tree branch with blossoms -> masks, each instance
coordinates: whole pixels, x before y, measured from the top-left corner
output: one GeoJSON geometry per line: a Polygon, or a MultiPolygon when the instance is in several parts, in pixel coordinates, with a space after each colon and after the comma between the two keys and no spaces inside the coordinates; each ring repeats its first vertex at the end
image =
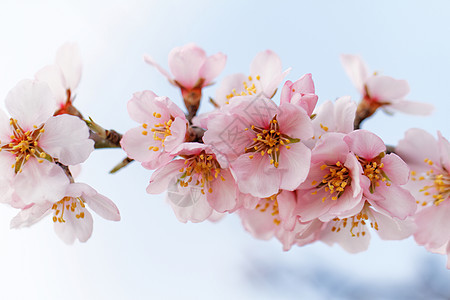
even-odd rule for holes
{"type": "Polygon", "coordinates": [[[139,124],[122,135],[114,130],[106,130],[91,118],[85,119],[73,104],[76,88],[81,76],[81,62],[78,47],[67,43],[58,50],[55,63],[37,71],[35,81],[23,81],[12,90],[6,100],[6,107],[11,117],[1,114],[1,155],[6,175],[2,177],[3,201],[21,210],[10,224],[14,228],[30,226],[52,212],[56,232],[65,242],[86,241],[92,233],[92,217],[85,205],[105,219],[117,221],[121,218],[113,202],[85,184],[77,182],[71,171],[72,167],[86,160],[93,149],[122,148],[128,156],[111,171],[116,172],[135,160],[152,172],[146,191],[150,194],[166,193],[177,219],[182,222],[216,221],[228,214],[237,213],[245,229],[256,238],[265,240],[274,237],[280,241],[284,250],[320,241],[329,245],[338,244],[352,254],[368,249],[371,233],[377,233],[383,240],[400,240],[413,235],[417,243],[432,252],[450,255],[450,144],[438,131],[438,139],[420,129],[409,129],[397,147],[388,146],[374,133],[360,128],[365,120],[381,109],[391,114],[395,111],[418,115],[429,115],[434,107],[428,104],[404,100],[410,89],[407,81],[371,72],[359,56],[342,54],[341,61],[347,74],[362,96],[358,104],[346,96],[317,105],[318,99],[311,73],[293,81],[285,80],[291,69],[283,70],[280,58],[271,50],[259,52],[250,65],[250,73],[229,75],[221,81],[211,102],[214,107],[213,111],[197,115],[202,98],[202,89],[211,85],[224,68],[227,58],[222,52],[208,57],[204,50],[193,44],[175,48],[168,55],[169,73],[146,54],[143,59],[158,70],[180,92],[186,108],[186,113],[168,98],[149,90],[134,93],[127,105],[129,116],[139,124]]]}

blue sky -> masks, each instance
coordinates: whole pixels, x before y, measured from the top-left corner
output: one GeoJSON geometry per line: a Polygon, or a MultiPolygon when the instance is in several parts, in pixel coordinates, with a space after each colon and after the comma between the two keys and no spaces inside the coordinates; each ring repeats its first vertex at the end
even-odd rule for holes
{"type": "MultiPolygon", "coordinates": [[[[387,116],[381,112],[362,126],[380,135],[389,144],[395,144],[409,127],[423,128],[434,134],[438,129],[449,139],[448,113],[450,109],[448,89],[450,76],[450,3],[446,1],[218,1],[39,1],[7,1],[0,3],[0,98],[4,98],[9,90],[21,79],[33,77],[37,70],[53,61],[57,48],[66,41],[78,42],[85,66],[76,101],[77,108],[105,127],[123,132],[137,125],[127,116],[126,103],[134,92],[149,89],[182,105],[179,93],[154,69],[143,62],[143,54],[149,54],[167,68],[167,54],[173,47],[195,42],[211,54],[221,51],[228,55],[227,65],[219,80],[228,74],[248,71],[251,60],[257,52],[270,48],[279,54],[285,68],[293,67],[288,79],[295,80],[305,73],[312,73],[320,103],[348,94],[358,101],[358,95],[339,63],[339,53],[359,53],[372,69],[409,82],[412,89],[407,99],[432,103],[437,109],[430,118],[404,115],[387,116]]],[[[445,258],[427,253],[410,239],[398,242],[383,242],[375,238],[367,252],[351,256],[339,248],[317,244],[282,252],[279,243],[255,240],[243,230],[237,217],[232,215],[218,223],[180,224],[162,196],[150,196],[144,192],[151,173],[135,163],[113,176],[106,172],[125,156],[121,150],[100,150],[93,153],[83,167],[79,180],[88,183],[117,203],[122,215],[122,222],[114,223],[95,218],[94,233],[89,243],[66,246],[55,236],[50,218],[29,229],[9,230],[9,220],[16,212],[4,206],[0,211],[0,267],[1,293],[8,299],[150,299],[247,299],[253,297],[264,299],[321,298],[320,288],[311,281],[301,290],[292,289],[300,275],[289,270],[325,271],[344,276],[368,288],[375,282],[381,287],[396,283],[400,285],[420,279],[422,262],[429,262],[443,278],[450,279],[445,270],[445,258]],[[275,268],[282,277],[272,278],[263,272],[275,268]],[[283,277],[286,284],[278,284],[283,277]]],[[[205,98],[215,94],[214,86],[204,90],[205,98]]],[[[205,102],[200,111],[212,109],[205,102]]]]}

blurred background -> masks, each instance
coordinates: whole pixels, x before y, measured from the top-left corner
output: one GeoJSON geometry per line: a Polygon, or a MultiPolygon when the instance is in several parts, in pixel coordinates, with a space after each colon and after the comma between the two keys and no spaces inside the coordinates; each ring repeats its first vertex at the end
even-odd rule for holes
{"type": "MultiPolygon", "coordinates": [[[[339,53],[361,54],[370,68],[399,79],[407,79],[412,87],[408,99],[435,104],[436,110],[430,118],[398,114],[392,117],[380,112],[362,125],[379,135],[389,144],[395,145],[410,127],[421,127],[435,135],[438,129],[449,139],[450,96],[447,90],[450,82],[450,2],[401,0],[393,1],[199,1],[113,1],[36,1],[2,0],[0,4],[0,100],[22,78],[32,78],[38,69],[53,62],[57,48],[67,41],[78,42],[83,58],[83,73],[75,104],[81,112],[106,128],[113,128],[122,133],[137,125],[128,116],[125,105],[134,92],[149,89],[160,95],[166,95],[181,106],[182,102],[179,91],[170,85],[158,72],[143,61],[143,54],[150,54],[167,69],[167,55],[173,47],[195,42],[210,55],[220,51],[228,55],[227,66],[217,81],[230,73],[247,72],[255,53],[270,48],[281,56],[284,68],[293,67],[287,79],[294,81],[306,73],[312,73],[320,103],[348,94],[358,101],[359,96],[339,63],[339,53]]],[[[29,229],[9,230],[9,221],[17,212],[5,206],[0,209],[0,299],[363,299],[450,299],[450,272],[445,269],[446,257],[426,252],[411,239],[391,242],[380,241],[375,235],[368,251],[356,255],[348,254],[337,246],[332,247],[319,243],[283,252],[278,241],[257,241],[244,231],[237,216],[228,216],[218,223],[184,224],[178,222],[163,196],[150,196],[145,191],[151,172],[134,163],[113,176],[107,172],[125,156],[122,150],[96,150],[83,166],[78,181],[86,182],[114,201],[121,211],[122,221],[115,224],[94,216],[94,233],[87,243],[67,246],[54,234],[50,217],[29,229]]],[[[215,94],[215,86],[204,89],[204,99],[215,94]]],[[[200,111],[207,111],[212,108],[205,100],[200,111]]]]}

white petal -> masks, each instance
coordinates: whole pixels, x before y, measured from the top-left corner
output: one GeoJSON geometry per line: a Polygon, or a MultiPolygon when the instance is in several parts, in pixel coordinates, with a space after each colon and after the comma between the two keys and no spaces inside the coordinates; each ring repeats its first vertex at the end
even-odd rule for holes
{"type": "Polygon", "coordinates": [[[39,126],[44,123],[53,115],[55,106],[56,104],[54,96],[47,83],[43,82],[27,80],[23,80],[16,85],[8,94],[5,100],[5,104],[8,111],[13,118],[18,120],[19,125],[26,131],[33,129],[33,125],[39,126]]]}
{"type": "Polygon", "coordinates": [[[80,51],[76,43],[66,43],[58,49],[56,56],[56,63],[60,68],[65,79],[66,84],[66,88],[71,89],[73,92],[78,85],[80,81],[82,69],[81,56],[80,51]]]}
{"type": "Polygon", "coordinates": [[[83,121],[76,117],[68,115],[61,115],[50,118],[45,125],[44,129],[45,131],[40,138],[39,143],[43,150],[53,157],[58,158],[60,162],[66,165],[72,165],[84,162],[89,156],[94,149],[94,144],[93,140],[89,139],[89,130],[87,126],[83,121]]]}

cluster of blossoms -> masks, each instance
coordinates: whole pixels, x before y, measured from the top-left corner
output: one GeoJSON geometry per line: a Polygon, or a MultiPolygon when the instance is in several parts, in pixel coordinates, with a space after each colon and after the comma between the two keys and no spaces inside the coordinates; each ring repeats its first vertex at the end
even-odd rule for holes
{"type": "Polygon", "coordinates": [[[5,105],[10,117],[0,110],[0,166],[3,170],[0,180],[1,201],[21,210],[11,223],[14,228],[29,226],[52,213],[56,232],[65,242],[86,241],[92,234],[92,217],[85,204],[105,219],[117,221],[121,218],[113,202],[86,184],[75,182],[73,173],[94,149],[121,147],[129,156],[111,171],[117,171],[133,160],[139,161],[143,167],[153,171],[146,191],[151,195],[167,191],[168,202],[181,222],[217,221],[226,214],[237,213],[245,229],[258,239],[278,238],[285,250],[319,241],[332,245],[336,243],[349,252],[359,252],[368,249],[371,231],[386,240],[399,240],[413,235],[418,244],[425,246],[430,251],[448,255],[450,264],[450,144],[438,131],[438,139],[420,129],[410,129],[396,147],[386,146],[381,138],[369,131],[360,129],[361,123],[380,109],[422,115],[431,113],[432,105],[404,100],[410,89],[407,82],[375,73],[371,75],[364,63],[357,55],[341,55],[344,68],[361,95],[359,105],[346,96],[317,105],[318,100],[311,74],[306,74],[294,82],[285,79],[291,69],[283,70],[280,58],[270,50],[258,53],[252,62],[249,74],[235,74],[225,77],[210,100],[214,107],[214,111],[197,115],[204,87],[210,86],[226,65],[226,57],[222,52],[208,57],[204,50],[193,44],[175,48],[168,54],[171,74],[146,55],[145,61],[156,68],[175,86],[180,89],[187,113],[168,98],[148,90],[135,93],[127,105],[129,114],[139,125],[122,135],[112,130],[106,130],[91,120],[84,120],[82,114],[72,105],[81,75],[81,63],[78,48],[72,44],[66,44],[58,50],[55,64],[47,66],[37,72],[35,80],[23,80],[7,95],[5,105]]]}
{"type": "Polygon", "coordinates": [[[88,207],[104,218],[116,221],[120,220],[119,211],[112,201],[99,193],[87,184],[75,182],[71,170],[75,172],[78,165],[86,160],[94,149],[94,141],[90,138],[90,130],[84,121],[80,119],[81,115],[72,104],[75,89],[80,81],[81,73],[81,63],[78,48],[72,44],[65,44],[58,51],[55,64],[47,66],[36,73],[35,80],[22,80],[10,91],[5,100],[5,106],[10,118],[0,109],[0,166],[2,170],[0,179],[1,201],[21,211],[11,220],[11,228],[18,228],[30,226],[51,214],[55,231],[60,238],[67,243],[73,243],[75,239],[83,242],[89,239],[92,233],[93,220],[88,207]]]}
{"type": "Polygon", "coordinates": [[[145,55],[145,61],[156,67],[174,85],[179,87],[188,111],[187,115],[168,98],[150,91],[136,92],[128,103],[128,114],[141,125],[124,133],[121,143],[129,158],[139,161],[145,168],[153,170],[147,190],[148,194],[157,194],[167,191],[168,202],[181,222],[214,221],[228,213],[238,213],[245,229],[258,239],[278,238],[285,250],[318,241],[331,245],[336,243],[353,254],[368,248],[371,231],[386,240],[398,240],[414,235],[417,242],[433,252],[450,254],[450,144],[440,135],[437,143],[431,135],[417,129],[409,131],[396,149],[386,146],[382,139],[373,133],[359,128],[362,122],[379,108],[423,115],[431,113],[432,105],[404,100],[409,91],[408,82],[375,73],[371,75],[359,56],[345,55],[341,57],[345,69],[363,98],[358,105],[347,96],[316,106],[318,100],[311,74],[306,74],[294,82],[284,81],[290,70],[283,71],[279,57],[269,50],[258,53],[251,64],[249,74],[235,74],[225,77],[211,100],[215,110],[204,114],[196,115],[203,87],[210,85],[224,68],[226,57],[220,53],[208,57],[202,49],[192,44],[173,49],[169,55],[169,65],[172,76],[150,57],[145,55]]]}

